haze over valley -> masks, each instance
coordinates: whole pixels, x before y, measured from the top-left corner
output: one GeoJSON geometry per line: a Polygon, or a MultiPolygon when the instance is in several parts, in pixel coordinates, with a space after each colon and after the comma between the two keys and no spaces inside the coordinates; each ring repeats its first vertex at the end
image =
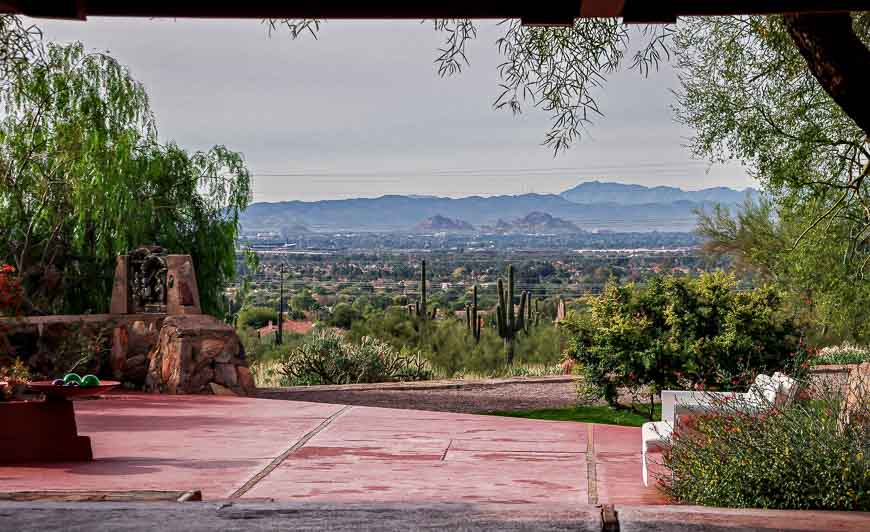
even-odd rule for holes
{"type": "Polygon", "coordinates": [[[759,192],[750,188],[742,190],[720,187],[689,191],[673,187],[633,185],[612,182],[588,181],[558,194],[527,194],[452,198],[414,195],[385,195],[379,197],[313,201],[258,202],[251,205],[241,217],[243,232],[248,235],[259,233],[293,234],[311,232],[349,231],[370,232],[404,232],[557,233],[612,231],[617,232],[691,232],[696,224],[696,211],[720,204],[733,208],[739,207],[747,198],[755,198],[759,192]]]}

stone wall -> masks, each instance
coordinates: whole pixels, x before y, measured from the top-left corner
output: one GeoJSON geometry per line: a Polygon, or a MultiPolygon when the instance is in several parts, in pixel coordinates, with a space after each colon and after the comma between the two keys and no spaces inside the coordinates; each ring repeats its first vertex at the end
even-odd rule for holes
{"type": "Polygon", "coordinates": [[[845,407],[843,415],[843,422],[848,423],[859,423],[866,424],[870,423],[870,419],[868,419],[868,400],[870,400],[870,363],[863,363],[854,366],[850,374],[845,407]]]}
{"type": "Polygon", "coordinates": [[[14,346],[13,354],[27,363],[36,378],[47,379],[60,377],[78,357],[76,344],[84,337],[95,347],[93,359],[75,369],[79,373],[93,373],[102,378],[122,381],[128,387],[164,393],[222,393],[249,394],[255,390],[253,380],[245,358],[244,349],[232,327],[208,315],[190,315],[172,316],[149,314],[134,314],[120,315],[105,314],[78,316],[45,316],[16,319],[0,319],[0,339],[14,346]]]}
{"type": "Polygon", "coordinates": [[[144,386],[149,364],[149,355],[157,342],[164,318],[152,321],[138,320],[124,323],[113,329],[110,363],[113,378],[139,386],[144,386]]]}
{"type": "Polygon", "coordinates": [[[201,393],[205,392],[224,393],[227,389],[237,394],[248,394],[255,391],[253,379],[244,356],[244,349],[232,327],[209,316],[204,315],[168,316],[163,322],[156,344],[148,356],[149,362],[145,384],[146,390],[172,394],[181,393],[201,393]]]}
{"type": "Polygon", "coordinates": [[[0,344],[6,344],[6,348],[0,354],[0,358],[19,358],[26,363],[36,379],[52,379],[62,375],[76,365],[74,370],[81,374],[92,373],[104,378],[111,378],[115,376],[110,366],[110,353],[113,342],[113,332],[116,328],[140,321],[147,323],[153,322],[158,317],[145,315],[132,315],[121,318],[109,315],[59,315],[0,319],[0,334],[4,339],[0,344]]]}
{"type": "Polygon", "coordinates": [[[854,365],[821,365],[809,367],[809,378],[813,381],[816,388],[846,389],[851,373],[856,366],[854,365]]]}

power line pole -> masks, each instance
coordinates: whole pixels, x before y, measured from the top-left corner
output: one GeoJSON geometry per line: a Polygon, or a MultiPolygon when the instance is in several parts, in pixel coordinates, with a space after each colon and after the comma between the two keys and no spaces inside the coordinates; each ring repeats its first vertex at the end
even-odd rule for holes
{"type": "Polygon", "coordinates": [[[284,275],[286,271],[286,266],[282,263],[279,271],[280,281],[279,303],[277,325],[278,329],[277,330],[275,339],[276,345],[283,345],[283,323],[284,301],[284,294],[283,290],[284,280],[284,275]]]}

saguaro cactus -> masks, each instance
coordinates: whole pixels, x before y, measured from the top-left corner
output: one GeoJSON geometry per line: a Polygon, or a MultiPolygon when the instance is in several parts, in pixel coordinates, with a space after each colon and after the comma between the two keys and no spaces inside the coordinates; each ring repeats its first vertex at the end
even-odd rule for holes
{"type": "Polygon", "coordinates": [[[427,312],[427,287],[426,262],[424,259],[421,263],[420,298],[413,306],[409,304],[409,313],[416,316],[421,319],[425,320],[430,319],[434,320],[437,316],[437,306],[432,309],[431,314],[427,312]]]}
{"type": "MultiPolygon", "coordinates": [[[[529,333],[528,332],[531,327],[537,323],[533,323],[533,307],[532,296],[533,295],[529,294],[527,303],[526,308],[527,313],[525,321],[525,332],[529,333]]],[[[535,305],[538,303],[535,301],[535,305]]]]}
{"type": "Polygon", "coordinates": [[[511,264],[508,269],[508,287],[504,286],[503,280],[499,279],[497,283],[499,302],[496,309],[498,333],[505,343],[506,361],[509,366],[513,363],[516,334],[525,330],[525,321],[526,307],[529,303],[529,292],[523,291],[517,313],[514,308],[514,269],[511,264]]]}
{"type": "Polygon", "coordinates": [[[479,342],[482,323],[482,318],[478,318],[478,289],[477,285],[474,285],[472,295],[472,304],[466,304],[466,320],[467,328],[472,334],[477,342],[479,342]]]}

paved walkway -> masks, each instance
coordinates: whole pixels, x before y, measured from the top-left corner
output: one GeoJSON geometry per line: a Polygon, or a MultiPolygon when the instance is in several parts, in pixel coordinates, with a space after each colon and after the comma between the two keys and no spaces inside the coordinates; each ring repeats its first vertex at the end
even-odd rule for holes
{"type": "Polygon", "coordinates": [[[587,504],[655,504],[664,502],[654,488],[644,488],[640,480],[639,429],[462,414],[231,397],[114,395],[105,399],[75,403],[80,434],[91,436],[96,460],[92,462],[0,468],[1,491],[90,490],[117,491],[133,490],[202,491],[205,500],[269,500],[314,503],[471,503],[477,505],[507,505],[521,512],[544,508],[575,508],[587,504]]]}

